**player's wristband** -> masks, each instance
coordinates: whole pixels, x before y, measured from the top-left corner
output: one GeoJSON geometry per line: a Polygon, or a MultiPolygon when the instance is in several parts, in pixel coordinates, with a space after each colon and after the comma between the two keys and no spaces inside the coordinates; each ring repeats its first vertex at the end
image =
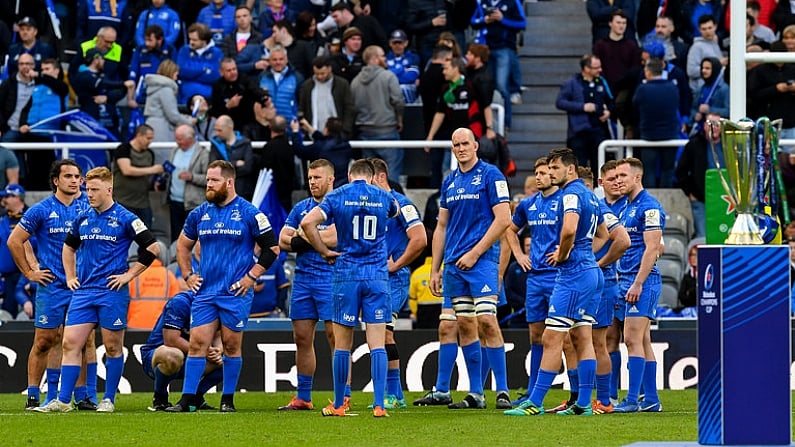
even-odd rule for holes
{"type": "Polygon", "coordinates": [[[192,272],[182,278],[187,282],[189,279],[191,277],[196,274],[194,273],[196,272],[192,272]]]}
{"type": "Polygon", "coordinates": [[[257,278],[250,274],[250,272],[246,272],[246,276],[250,279],[255,282],[257,281],[257,278]]]}

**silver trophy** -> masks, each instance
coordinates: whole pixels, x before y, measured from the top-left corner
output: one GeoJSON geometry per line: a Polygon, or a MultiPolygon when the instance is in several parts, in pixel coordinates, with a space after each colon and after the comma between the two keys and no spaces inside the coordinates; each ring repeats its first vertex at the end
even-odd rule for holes
{"type": "Polygon", "coordinates": [[[714,143],[711,143],[712,152],[720,177],[722,185],[736,211],[736,219],[725,243],[731,245],[761,245],[765,243],[756,218],[759,200],[760,171],[763,179],[771,175],[769,168],[759,164],[759,160],[765,159],[765,154],[771,154],[771,149],[775,150],[778,132],[768,119],[761,119],[757,124],[747,118],[736,123],[722,118],[719,122],[707,121],[710,131],[719,125],[725,166],[723,166],[714,143]],[[725,168],[727,172],[725,176],[721,168],[725,168]]]}

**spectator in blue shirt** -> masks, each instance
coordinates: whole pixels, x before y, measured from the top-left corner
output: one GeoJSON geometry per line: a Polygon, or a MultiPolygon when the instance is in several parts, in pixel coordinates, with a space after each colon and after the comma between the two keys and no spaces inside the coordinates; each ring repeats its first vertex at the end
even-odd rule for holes
{"type": "Polygon", "coordinates": [[[195,23],[188,28],[188,45],[181,48],[178,53],[176,62],[180,69],[180,74],[179,78],[182,82],[178,99],[179,104],[186,104],[189,98],[198,93],[207,99],[212,93],[212,85],[220,76],[219,68],[220,62],[223,58],[223,53],[212,41],[212,34],[205,24],[195,23]]]}
{"type": "Polygon", "coordinates": [[[152,4],[148,9],[142,12],[138,18],[135,35],[135,42],[136,46],[143,46],[145,43],[145,37],[144,32],[149,25],[159,25],[163,30],[165,34],[165,42],[170,45],[175,45],[181,33],[181,21],[177,12],[165,5],[165,0],[151,0],[152,4]]]}
{"type": "Polygon", "coordinates": [[[387,54],[387,68],[397,76],[406,104],[411,104],[417,101],[418,97],[417,92],[417,83],[420,74],[419,65],[419,56],[407,49],[409,42],[408,36],[403,30],[397,29],[391,33],[389,42],[390,50],[387,54]]]}
{"type": "Polygon", "coordinates": [[[212,38],[216,46],[220,47],[225,37],[231,33],[236,28],[235,17],[235,7],[227,3],[226,0],[211,0],[209,4],[200,10],[196,23],[202,23],[208,26],[212,34],[212,38]]]}
{"type": "Polygon", "coordinates": [[[145,44],[135,48],[129,67],[129,79],[136,83],[136,101],[140,104],[144,104],[146,97],[146,87],[141,85],[141,82],[147,75],[156,73],[159,67],[161,62],[167,59],[175,59],[177,55],[175,48],[171,45],[166,44],[163,29],[158,25],[151,25],[144,31],[145,37],[145,44]]]}

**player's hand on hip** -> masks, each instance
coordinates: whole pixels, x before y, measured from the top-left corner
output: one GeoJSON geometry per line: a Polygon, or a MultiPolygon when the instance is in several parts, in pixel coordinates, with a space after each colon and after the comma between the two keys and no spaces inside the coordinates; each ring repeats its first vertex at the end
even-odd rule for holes
{"type": "Polygon", "coordinates": [[[555,266],[558,264],[559,250],[559,246],[556,246],[556,250],[552,252],[547,254],[546,257],[547,263],[551,266],[555,266]]]}
{"type": "Polygon", "coordinates": [[[231,285],[229,289],[232,292],[234,292],[235,296],[242,296],[246,294],[249,290],[249,289],[255,285],[255,281],[251,280],[248,276],[244,275],[244,277],[240,279],[231,285]]]}
{"type": "Polygon", "coordinates": [[[336,259],[341,253],[332,250],[328,250],[326,253],[322,253],[321,256],[330,264],[334,264],[334,263],[336,259]]]}
{"type": "Polygon", "coordinates": [[[31,282],[33,282],[43,286],[46,286],[53,281],[55,277],[49,269],[40,270],[36,269],[26,274],[25,277],[31,282]]]}
{"type": "Polygon", "coordinates": [[[470,250],[459,258],[456,262],[455,266],[462,270],[469,270],[478,262],[479,256],[475,254],[472,250],[470,250]]]}
{"type": "Polygon", "coordinates": [[[107,277],[108,283],[108,288],[111,290],[118,291],[132,279],[132,275],[130,275],[128,271],[126,273],[118,275],[111,275],[107,277]]]}
{"type": "Polygon", "coordinates": [[[66,284],[67,288],[68,288],[73,291],[77,290],[80,286],[79,280],[75,277],[76,278],[67,279],[66,284]]]}
{"type": "Polygon", "coordinates": [[[528,272],[528,271],[532,270],[532,263],[529,257],[525,255],[518,258],[517,257],[517,262],[524,272],[528,272]]]}
{"type": "Polygon", "coordinates": [[[198,292],[203,282],[203,278],[198,274],[192,274],[186,281],[189,290],[194,292],[198,292]]]}

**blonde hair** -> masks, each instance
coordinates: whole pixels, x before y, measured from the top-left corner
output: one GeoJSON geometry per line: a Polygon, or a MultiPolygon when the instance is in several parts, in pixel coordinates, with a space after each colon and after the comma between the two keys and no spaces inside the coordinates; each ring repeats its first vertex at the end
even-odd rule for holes
{"type": "Polygon", "coordinates": [[[85,179],[86,181],[95,180],[99,180],[111,183],[113,183],[113,175],[111,171],[106,167],[97,167],[90,170],[86,173],[85,179]]]}
{"type": "Polygon", "coordinates": [[[179,72],[179,67],[173,60],[169,59],[164,59],[160,64],[157,70],[157,74],[170,78],[173,78],[175,73],[179,72]]]}

